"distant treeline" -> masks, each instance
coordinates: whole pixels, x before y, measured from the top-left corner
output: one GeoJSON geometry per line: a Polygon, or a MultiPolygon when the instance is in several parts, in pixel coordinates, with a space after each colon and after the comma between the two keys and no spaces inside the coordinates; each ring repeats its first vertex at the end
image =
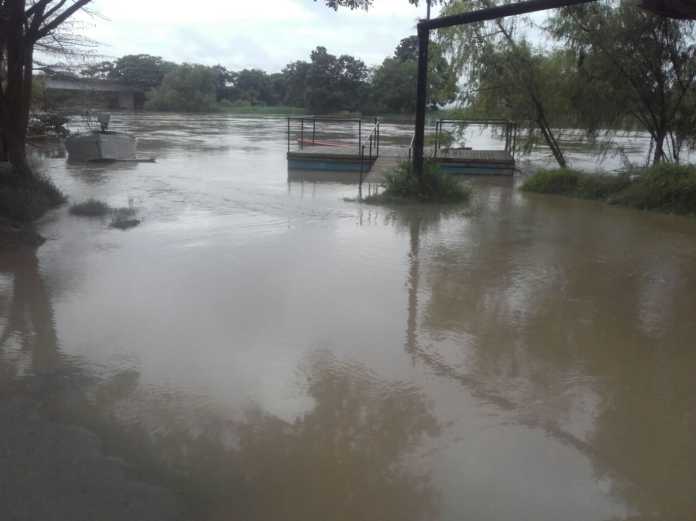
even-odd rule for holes
{"type": "MultiPolygon", "coordinates": [[[[417,38],[412,36],[401,41],[393,55],[377,67],[369,68],[361,60],[349,55],[334,56],[321,46],[311,52],[309,61],[296,61],[287,65],[280,73],[270,73],[257,69],[229,70],[221,65],[211,67],[197,64],[176,64],[148,54],[125,56],[113,61],[106,61],[88,67],[80,72],[84,77],[107,79],[138,86],[147,91],[146,108],[151,110],[203,112],[245,107],[260,107],[279,106],[303,108],[307,112],[319,114],[343,111],[364,112],[412,113],[415,109],[415,93],[417,62],[417,38]]],[[[430,106],[438,107],[451,102],[457,97],[456,76],[437,44],[433,44],[430,58],[430,106]]]]}

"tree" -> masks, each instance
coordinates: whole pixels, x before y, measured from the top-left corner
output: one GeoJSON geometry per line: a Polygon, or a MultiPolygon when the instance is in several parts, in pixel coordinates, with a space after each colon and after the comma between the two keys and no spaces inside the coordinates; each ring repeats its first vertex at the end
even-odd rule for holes
{"type": "Polygon", "coordinates": [[[59,27],[92,0],[0,0],[0,129],[3,144],[0,146],[1,160],[9,160],[16,172],[23,176],[32,176],[26,158],[26,138],[31,100],[33,77],[34,51],[37,44],[52,35],[59,27]]]}
{"type": "Polygon", "coordinates": [[[158,87],[162,82],[165,75],[176,68],[176,64],[164,60],[160,57],[145,54],[123,56],[112,62],[102,62],[89,66],[80,72],[83,76],[120,82],[140,87],[146,90],[158,87]]]}
{"type": "Polygon", "coordinates": [[[311,62],[306,70],[304,107],[315,113],[324,113],[332,111],[347,110],[352,111],[358,109],[366,98],[368,87],[366,82],[368,74],[368,69],[362,61],[351,56],[345,55],[338,57],[328,53],[325,47],[319,46],[311,54],[311,62]]]}
{"type": "Polygon", "coordinates": [[[160,86],[152,91],[148,97],[147,107],[153,110],[169,111],[200,112],[214,111],[216,107],[216,98],[218,82],[216,73],[213,68],[194,64],[182,64],[165,76],[160,86]]]}
{"type": "Polygon", "coordinates": [[[305,98],[305,88],[308,74],[311,66],[308,62],[302,61],[296,61],[287,65],[282,72],[285,84],[285,92],[284,103],[290,106],[304,106],[305,98]]]}
{"type": "Polygon", "coordinates": [[[651,14],[622,3],[617,6],[605,3],[598,3],[580,8],[566,9],[553,18],[551,27],[555,36],[566,42],[575,54],[585,89],[583,123],[590,130],[605,127],[614,127],[628,118],[638,121],[651,135],[653,144],[652,162],[656,163],[665,160],[679,161],[683,145],[695,136],[696,102],[694,91],[696,87],[696,26],[694,22],[674,20],[651,14]]]}
{"type": "MultiPolygon", "coordinates": [[[[383,63],[374,72],[371,84],[372,102],[376,110],[383,110],[391,112],[408,113],[414,113],[416,101],[414,91],[417,79],[417,37],[413,36],[401,40],[394,53],[393,57],[385,59],[383,63]]],[[[439,45],[435,43],[430,45],[429,58],[429,69],[428,80],[429,104],[434,108],[451,102],[456,99],[456,74],[444,56],[439,45]]]]}
{"type": "MultiPolygon", "coordinates": [[[[475,103],[480,94],[500,97],[499,106],[510,109],[509,114],[516,116],[524,115],[531,122],[529,136],[532,137],[535,130],[539,130],[560,167],[568,165],[550,120],[548,107],[544,92],[548,92],[541,80],[542,72],[539,68],[538,52],[533,50],[520,30],[518,18],[508,18],[454,27],[441,31],[438,37],[445,50],[452,54],[456,68],[466,76],[467,83],[463,98],[465,102],[475,103]]],[[[499,3],[492,0],[454,0],[445,5],[444,14],[491,7],[499,3]]],[[[487,114],[488,117],[502,114],[487,114]]]]}

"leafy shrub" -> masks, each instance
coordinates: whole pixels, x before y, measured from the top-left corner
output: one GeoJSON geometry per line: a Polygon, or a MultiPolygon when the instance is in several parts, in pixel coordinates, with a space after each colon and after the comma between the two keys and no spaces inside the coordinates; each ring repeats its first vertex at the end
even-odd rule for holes
{"type": "Polygon", "coordinates": [[[625,173],[617,175],[601,174],[587,174],[568,169],[542,170],[531,176],[523,183],[521,189],[525,191],[549,194],[558,194],[590,199],[604,200],[613,204],[648,210],[656,210],[670,213],[685,214],[696,214],[696,165],[677,165],[669,163],[662,163],[638,172],[625,173]]]}
{"type": "Polygon", "coordinates": [[[55,186],[51,180],[41,175],[28,173],[21,175],[8,167],[0,172],[0,216],[9,220],[27,223],[37,219],[50,209],[63,204],[66,200],[64,194],[55,186]]]}
{"type": "Polygon", "coordinates": [[[408,201],[431,202],[447,202],[451,203],[468,201],[471,195],[471,187],[463,184],[454,177],[443,173],[435,163],[429,162],[425,164],[422,184],[414,171],[411,163],[403,162],[392,172],[386,174],[383,192],[368,197],[364,200],[369,203],[399,202],[408,201]]]}
{"type": "Polygon", "coordinates": [[[633,182],[624,190],[610,197],[609,203],[647,210],[657,210],[665,212],[683,214],[696,214],[696,166],[690,165],[677,165],[666,163],[661,163],[641,172],[633,182]]]}
{"type": "Polygon", "coordinates": [[[553,170],[541,170],[535,174],[526,179],[521,188],[524,191],[549,194],[559,194],[568,195],[574,193],[578,187],[579,182],[582,174],[577,171],[569,169],[555,169],[553,170]]]}
{"type": "Polygon", "coordinates": [[[94,217],[102,217],[108,215],[112,210],[106,203],[94,199],[90,199],[81,203],[75,204],[70,207],[70,213],[77,216],[94,217]]]}

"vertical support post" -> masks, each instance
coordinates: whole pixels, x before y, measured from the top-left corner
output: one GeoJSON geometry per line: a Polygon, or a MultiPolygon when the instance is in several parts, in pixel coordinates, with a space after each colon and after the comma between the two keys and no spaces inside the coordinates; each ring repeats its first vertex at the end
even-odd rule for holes
{"type": "Polygon", "coordinates": [[[315,142],[316,126],[316,119],[313,119],[312,139],[312,143],[314,146],[315,142]]]}
{"type": "Polygon", "coordinates": [[[359,187],[359,191],[358,198],[362,200],[362,186],[363,182],[364,166],[364,157],[365,147],[361,145],[360,152],[360,166],[359,187]]]}
{"type": "Polygon", "coordinates": [[[359,154],[361,153],[362,149],[362,120],[359,120],[358,123],[358,132],[359,136],[358,145],[358,150],[359,154]]]}
{"type": "Polygon", "coordinates": [[[289,116],[287,119],[287,142],[288,152],[290,152],[291,148],[290,142],[291,128],[291,120],[289,116]]]}
{"type": "Polygon", "coordinates": [[[418,66],[417,89],[416,112],[416,123],[414,145],[413,167],[415,172],[418,177],[422,188],[423,184],[424,152],[424,133],[427,98],[428,54],[429,38],[429,29],[420,23],[418,26],[418,66]]]}
{"type": "Polygon", "coordinates": [[[300,149],[303,149],[304,145],[304,118],[301,118],[300,123],[301,121],[300,140],[300,149]]]}

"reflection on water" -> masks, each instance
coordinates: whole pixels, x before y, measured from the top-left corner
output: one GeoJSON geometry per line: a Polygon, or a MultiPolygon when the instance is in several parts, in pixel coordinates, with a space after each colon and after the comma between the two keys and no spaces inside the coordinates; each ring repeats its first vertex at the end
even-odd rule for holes
{"type": "MultiPolygon", "coordinates": [[[[54,179],[74,198],[96,197],[118,205],[132,198],[147,218],[141,227],[123,234],[59,211],[42,225],[50,240],[37,251],[0,252],[0,394],[4,403],[20,398],[42,417],[87,428],[99,436],[106,452],[126,459],[133,477],[175,493],[183,519],[239,519],[588,520],[629,519],[690,520],[696,510],[696,402],[694,398],[696,283],[696,224],[692,220],[612,208],[591,202],[520,194],[511,179],[475,180],[475,200],[465,208],[378,208],[343,201],[355,195],[354,184],[287,179],[283,120],[149,116],[138,119],[121,118],[120,125],[143,136],[144,147],[159,154],[158,162],[121,168],[68,166],[61,159],[45,159],[54,179]]],[[[137,518],[169,519],[165,495],[152,492],[151,511],[137,518]]]]}

